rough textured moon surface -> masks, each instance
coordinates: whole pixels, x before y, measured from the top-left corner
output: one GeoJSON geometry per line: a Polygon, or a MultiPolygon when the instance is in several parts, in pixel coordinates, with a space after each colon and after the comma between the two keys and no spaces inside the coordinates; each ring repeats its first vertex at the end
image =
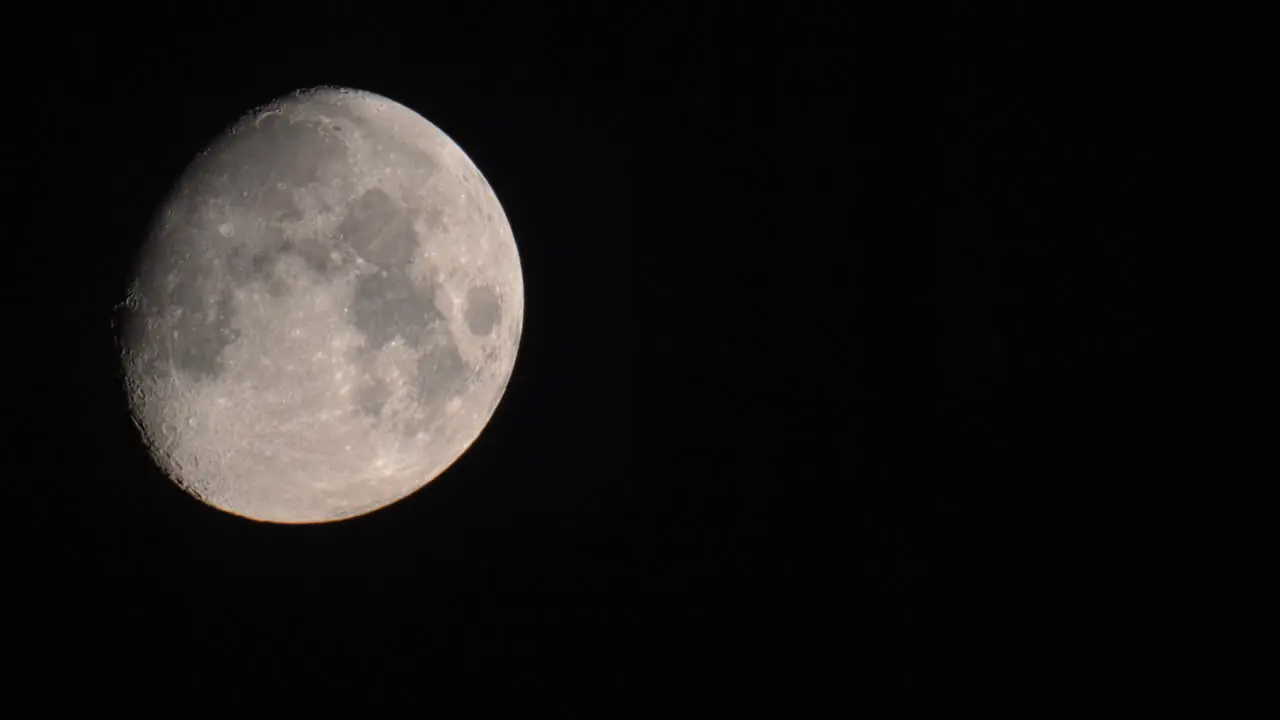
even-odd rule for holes
{"type": "Polygon", "coordinates": [[[342,88],[317,88],[285,96],[247,113],[193,160],[163,203],[141,250],[119,323],[123,374],[133,417],[155,461],[175,483],[210,506],[254,520],[284,523],[323,522],[357,516],[399,501],[439,476],[473,444],[495,411],[512,373],[523,325],[523,279],[513,233],[495,194],[470,158],[441,130],[410,109],[380,95],[342,88]]]}

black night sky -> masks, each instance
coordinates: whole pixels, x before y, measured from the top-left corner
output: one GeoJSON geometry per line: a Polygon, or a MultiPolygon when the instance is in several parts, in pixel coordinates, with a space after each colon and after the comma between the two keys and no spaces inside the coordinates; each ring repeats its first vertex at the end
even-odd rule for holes
{"type": "Polygon", "coordinates": [[[82,687],[111,704],[158,692],[232,700],[339,696],[373,706],[474,707],[561,707],[604,718],[646,710],[817,709],[855,697],[986,695],[992,683],[1028,687],[1056,675],[1034,658],[1079,641],[1087,621],[1048,608],[1089,588],[1053,580],[1084,562],[1107,533],[1142,440],[1131,431],[1150,393],[1137,358],[1148,339],[1136,239],[1142,235],[1151,155],[1139,117],[1144,86],[1103,24],[958,3],[922,18],[859,18],[839,3],[805,4],[758,18],[699,9],[573,12],[419,9],[399,20],[378,20],[365,5],[310,5],[305,18],[228,2],[215,11],[86,19],[74,30],[55,17],[8,27],[0,180],[3,184],[5,362],[11,367],[0,446],[8,658],[18,690],[82,687]],[[110,308],[122,298],[132,255],[167,188],[199,149],[243,111],[284,93],[321,84],[371,89],[412,107],[450,134],[472,157],[502,200],[522,254],[527,307],[520,355],[506,397],[481,438],[453,468],[409,499],[364,517],[316,527],[260,525],[201,506],[164,479],[145,456],[116,379],[110,308]]]}

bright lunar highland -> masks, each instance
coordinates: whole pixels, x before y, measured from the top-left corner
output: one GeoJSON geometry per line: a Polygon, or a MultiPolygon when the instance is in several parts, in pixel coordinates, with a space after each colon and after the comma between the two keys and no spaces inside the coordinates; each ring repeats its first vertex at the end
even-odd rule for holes
{"type": "Polygon", "coordinates": [[[492,189],[464,151],[442,131],[407,107],[369,92],[320,87],[291,94],[247,113],[191,162],[161,207],[138,258],[119,328],[124,376],[133,417],[156,463],[184,490],[213,507],[251,519],[282,523],[311,523],[344,519],[384,507],[416,491],[445,471],[474,443],[496,409],[511,376],[521,336],[524,298],[520,262],[510,225],[492,189]]]}

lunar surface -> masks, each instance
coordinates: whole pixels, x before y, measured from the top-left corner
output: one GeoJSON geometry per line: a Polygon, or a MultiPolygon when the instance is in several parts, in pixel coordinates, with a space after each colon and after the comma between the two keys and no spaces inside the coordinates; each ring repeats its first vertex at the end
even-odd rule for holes
{"type": "Polygon", "coordinates": [[[403,105],[369,92],[321,87],[283,97],[246,114],[191,163],[162,206],[140,253],[119,326],[124,376],[134,420],[158,465],[184,490],[213,507],[255,520],[284,523],[326,522],[364,514],[410,495],[447,469],[473,444],[495,411],[513,370],[523,320],[523,280],[513,233],[493,191],[463,150],[433,124],[403,105]]]}

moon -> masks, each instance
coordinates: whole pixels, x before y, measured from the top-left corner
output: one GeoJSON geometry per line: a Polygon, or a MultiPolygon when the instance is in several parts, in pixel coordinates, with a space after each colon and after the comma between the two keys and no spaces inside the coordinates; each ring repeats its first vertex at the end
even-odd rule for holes
{"type": "Polygon", "coordinates": [[[183,490],[212,507],[253,520],[277,523],[316,523],[345,519],[383,508],[417,491],[450,467],[476,440],[493,415],[512,374],[522,331],[524,300],[520,261],[510,224],[492,188],[457,143],[415,111],[384,96],[352,89],[324,87],[298,91],[247,112],[190,163],[161,206],[137,257],[118,328],[124,382],[134,423],[159,467],[183,490]]]}

